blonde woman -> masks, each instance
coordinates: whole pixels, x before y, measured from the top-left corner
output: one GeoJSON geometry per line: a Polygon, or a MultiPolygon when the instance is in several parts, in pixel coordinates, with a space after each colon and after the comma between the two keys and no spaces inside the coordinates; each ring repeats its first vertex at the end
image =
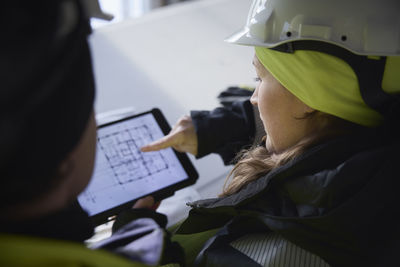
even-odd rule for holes
{"type": "Polygon", "coordinates": [[[254,66],[257,74],[258,85],[249,101],[236,103],[230,108],[193,112],[179,121],[168,136],[143,148],[144,152],[170,146],[200,157],[212,152],[220,153],[225,163],[236,163],[219,198],[198,201],[190,204],[193,208],[188,218],[180,227],[178,234],[193,234],[215,229],[220,229],[204,246],[193,264],[201,266],[392,266],[399,262],[397,256],[400,246],[399,196],[398,142],[400,106],[399,102],[400,82],[399,76],[400,64],[399,20],[400,4],[395,1],[342,1],[254,0],[246,27],[228,40],[233,43],[255,46],[254,66]],[[257,118],[250,103],[255,107],[266,134],[262,141],[235,156],[240,149],[252,144],[257,134],[257,118]]]}

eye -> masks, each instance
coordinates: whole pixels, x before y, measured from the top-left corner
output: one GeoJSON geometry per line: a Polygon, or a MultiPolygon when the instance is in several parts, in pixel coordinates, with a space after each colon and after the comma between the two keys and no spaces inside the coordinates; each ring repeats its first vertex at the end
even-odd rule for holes
{"type": "Polygon", "coordinates": [[[261,82],[261,78],[257,77],[255,77],[254,80],[256,82],[261,82]]]}

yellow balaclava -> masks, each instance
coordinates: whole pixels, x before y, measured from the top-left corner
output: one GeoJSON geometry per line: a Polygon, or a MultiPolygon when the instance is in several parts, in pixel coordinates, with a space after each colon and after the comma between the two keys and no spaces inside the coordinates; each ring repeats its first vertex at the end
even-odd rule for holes
{"type": "MultiPolygon", "coordinates": [[[[312,108],[341,118],[364,126],[372,127],[377,126],[382,123],[383,117],[376,111],[366,105],[361,96],[356,75],[350,66],[343,60],[331,55],[315,51],[301,50],[291,53],[280,52],[263,47],[255,47],[256,56],[263,65],[283,86],[303,102],[312,108]]],[[[396,74],[400,68],[400,57],[388,57],[386,63],[382,86],[383,90],[388,93],[400,93],[400,75],[396,74]]]]}

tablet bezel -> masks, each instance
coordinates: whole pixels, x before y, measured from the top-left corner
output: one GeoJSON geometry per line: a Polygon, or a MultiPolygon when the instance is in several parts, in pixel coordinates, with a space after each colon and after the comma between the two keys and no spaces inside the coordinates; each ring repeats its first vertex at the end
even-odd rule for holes
{"type": "MultiPolygon", "coordinates": [[[[177,151],[173,149],[174,154],[175,154],[188,176],[185,180],[179,182],[163,188],[151,192],[143,195],[139,197],[126,202],[112,208],[96,214],[90,216],[92,220],[95,225],[99,225],[107,222],[111,220],[118,214],[124,210],[131,208],[135,202],[139,199],[150,195],[154,197],[156,201],[159,201],[173,195],[175,191],[194,184],[198,178],[198,173],[186,153],[182,153],[177,151]]],[[[110,122],[104,124],[98,125],[98,129],[104,128],[122,122],[145,115],[149,114],[153,115],[157,123],[160,127],[164,136],[170,132],[171,128],[169,124],[159,108],[155,108],[151,109],[151,110],[130,116],[110,122]]],[[[96,145],[97,145],[98,140],[97,138],[96,145]]]]}

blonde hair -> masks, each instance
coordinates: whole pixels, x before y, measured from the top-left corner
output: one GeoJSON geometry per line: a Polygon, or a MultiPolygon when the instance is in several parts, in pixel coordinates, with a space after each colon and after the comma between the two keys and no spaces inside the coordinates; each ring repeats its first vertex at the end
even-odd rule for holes
{"type": "MultiPolygon", "coordinates": [[[[314,111],[299,119],[312,119],[315,126],[315,131],[302,139],[295,145],[278,154],[270,152],[266,149],[265,145],[258,145],[246,150],[241,151],[236,158],[237,163],[227,176],[224,186],[223,191],[220,195],[220,197],[231,195],[237,192],[246,185],[255,180],[267,174],[274,169],[285,164],[303,153],[304,151],[313,146],[338,136],[349,134],[361,130],[363,127],[328,114],[318,111],[314,111]]],[[[263,141],[267,138],[264,136],[263,141]]]]}

